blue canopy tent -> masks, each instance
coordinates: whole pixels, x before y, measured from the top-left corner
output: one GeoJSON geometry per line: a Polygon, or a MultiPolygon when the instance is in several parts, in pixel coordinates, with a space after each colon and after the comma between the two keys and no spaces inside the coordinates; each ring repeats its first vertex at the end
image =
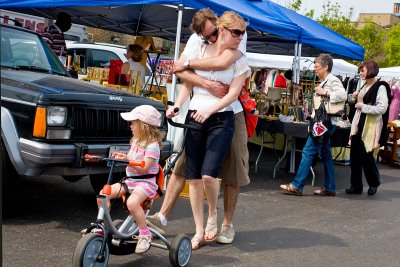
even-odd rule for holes
{"type": "Polygon", "coordinates": [[[364,48],[352,41],[311,19],[299,14],[294,11],[274,3],[269,0],[247,0],[249,2],[267,13],[271,13],[271,12],[283,14],[292,22],[298,25],[301,29],[299,43],[301,43],[301,55],[308,56],[314,56],[322,52],[328,52],[336,57],[353,59],[362,61],[364,58],[364,48]]]}
{"type": "MultiPolygon", "coordinates": [[[[66,1],[62,0],[20,0],[8,1],[0,0],[0,7],[8,10],[54,19],[61,10],[71,14],[73,23],[134,35],[149,35],[174,40],[179,37],[182,42],[186,42],[191,34],[189,27],[193,15],[198,9],[209,7],[219,15],[228,10],[232,10],[240,14],[249,21],[248,36],[257,36],[259,42],[263,42],[264,52],[280,54],[284,52],[293,55],[293,47],[299,38],[300,28],[289,20],[283,15],[269,14],[255,8],[245,0],[139,0],[95,0],[84,2],[77,0],[66,1]],[[289,45],[283,48],[280,43],[289,45]],[[181,21],[177,21],[181,12],[181,21]],[[179,36],[176,31],[180,28],[179,36]],[[185,11],[176,13],[180,9],[185,11]]],[[[253,51],[250,46],[248,51],[253,51]]]]}

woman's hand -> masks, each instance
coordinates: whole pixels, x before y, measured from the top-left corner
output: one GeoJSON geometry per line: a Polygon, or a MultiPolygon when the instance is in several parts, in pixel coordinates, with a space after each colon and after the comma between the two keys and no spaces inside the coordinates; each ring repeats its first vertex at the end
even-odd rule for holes
{"type": "Polygon", "coordinates": [[[168,118],[172,118],[178,115],[179,113],[179,111],[175,113],[175,111],[174,111],[176,107],[174,106],[170,106],[166,112],[166,117],[168,118]]]}
{"type": "Polygon", "coordinates": [[[177,62],[176,62],[173,67],[172,72],[173,74],[183,71],[187,69],[184,65],[177,62]]]}
{"type": "Polygon", "coordinates": [[[361,110],[361,109],[364,104],[363,102],[358,102],[355,104],[355,108],[359,110],[361,110]]]}
{"type": "Polygon", "coordinates": [[[196,112],[191,114],[191,116],[196,122],[200,123],[204,123],[212,114],[212,113],[205,110],[200,110],[196,112]]]}
{"type": "Polygon", "coordinates": [[[316,86],[314,90],[316,94],[320,96],[324,96],[327,95],[327,90],[319,86],[316,86]]]}

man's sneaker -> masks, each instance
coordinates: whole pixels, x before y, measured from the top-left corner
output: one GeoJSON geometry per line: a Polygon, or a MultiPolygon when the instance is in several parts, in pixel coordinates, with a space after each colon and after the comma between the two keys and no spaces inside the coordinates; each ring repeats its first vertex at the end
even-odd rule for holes
{"type": "Polygon", "coordinates": [[[148,251],[151,245],[152,237],[152,235],[139,235],[138,237],[138,241],[136,246],[135,253],[138,254],[144,253],[148,251]]]}
{"type": "Polygon", "coordinates": [[[160,234],[164,235],[167,227],[168,226],[164,226],[161,222],[161,221],[158,216],[158,212],[153,215],[147,216],[146,219],[147,225],[153,228],[159,232],[160,234]]]}
{"type": "Polygon", "coordinates": [[[230,225],[225,225],[223,224],[221,228],[221,232],[218,235],[216,240],[218,243],[225,244],[229,244],[233,242],[235,234],[235,232],[232,224],[230,225]]]}

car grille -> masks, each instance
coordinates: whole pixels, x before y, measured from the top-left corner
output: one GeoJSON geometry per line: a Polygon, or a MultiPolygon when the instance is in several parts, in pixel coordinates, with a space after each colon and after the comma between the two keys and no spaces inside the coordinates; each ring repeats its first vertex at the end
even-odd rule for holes
{"type": "Polygon", "coordinates": [[[121,112],[125,112],[128,110],[116,109],[102,109],[92,108],[72,107],[72,122],[73,128],[71,137],[72,139],[83,138],[87,138],[102,139],[106,138],[119,139],[125,139],[130,138],[132,134],[127,121],[123,120],[120,115],[121,112]]]}

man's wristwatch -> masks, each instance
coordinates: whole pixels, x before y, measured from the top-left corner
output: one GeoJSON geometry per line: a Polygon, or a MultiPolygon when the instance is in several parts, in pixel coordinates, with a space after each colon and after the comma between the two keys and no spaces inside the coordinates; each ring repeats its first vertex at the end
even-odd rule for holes
{"type": "Polygon", "coordinates": [[[190,60],[186,60],[183,64],[183,65],[185,69],[189,68],[190,60]]]}

